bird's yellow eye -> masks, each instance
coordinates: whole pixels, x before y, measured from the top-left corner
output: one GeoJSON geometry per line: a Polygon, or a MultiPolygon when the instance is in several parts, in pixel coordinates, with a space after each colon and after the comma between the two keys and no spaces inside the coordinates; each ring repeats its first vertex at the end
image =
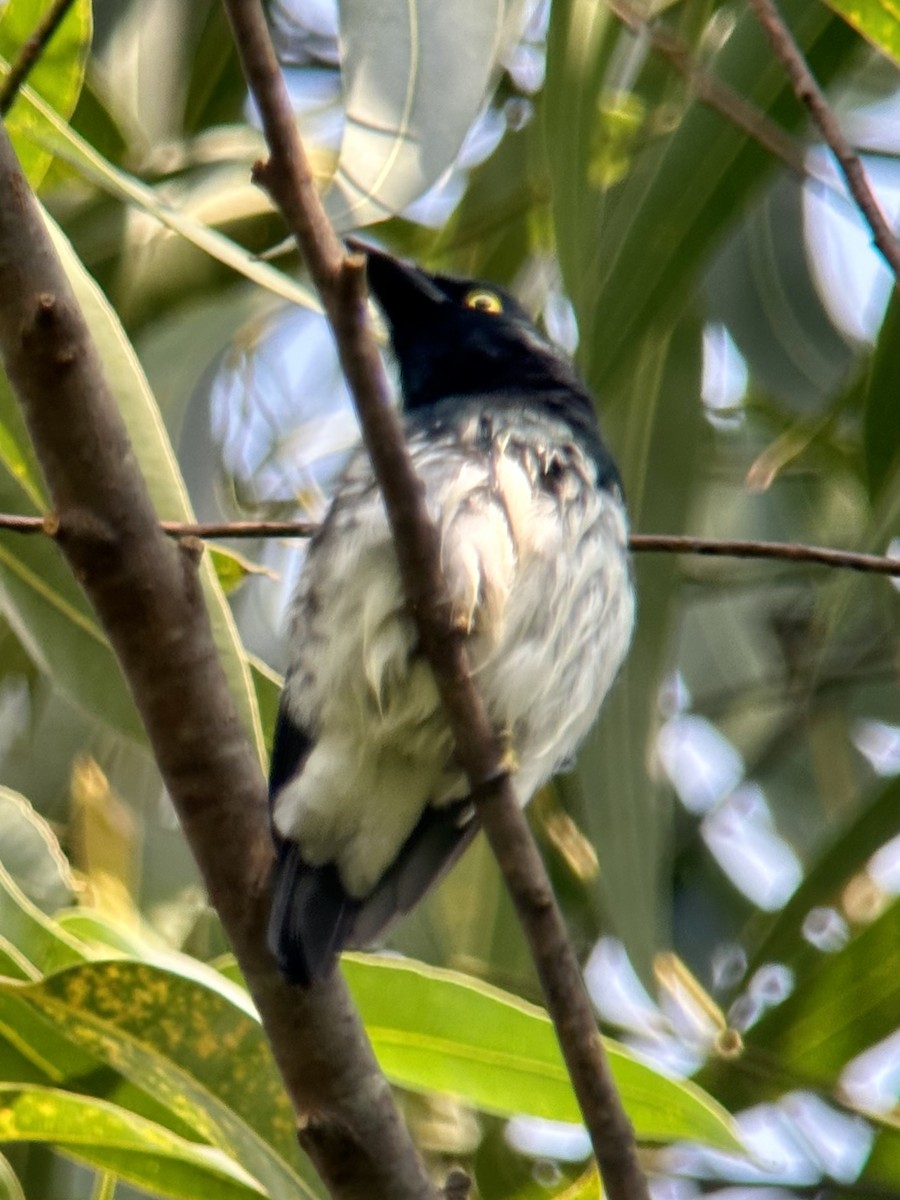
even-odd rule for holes
{"type": "Polygon", "coordinates": [[[469,292],[463,300],[466,307],[478,311],[493,314],[500,314],[503,310],[503,305],[499,295],[487,289],[477,288],[469,292]]]}

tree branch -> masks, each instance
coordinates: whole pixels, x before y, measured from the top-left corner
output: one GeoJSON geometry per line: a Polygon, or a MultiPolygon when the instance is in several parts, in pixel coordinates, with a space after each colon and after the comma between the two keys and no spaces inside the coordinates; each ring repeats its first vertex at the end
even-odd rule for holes
{"type": "Polygon", "coordinates": [[[900,576],[900,558],[847,551],[798,543],[785,543],[768,541],[707,539],[673,535],[632,534],[630,541],[631,549],[636,552],[656,552],[710,556],[778,560],[799,563],[807,563],[890,576],[900,576]]]}
{"type": "MultiPolygon", "coordinates": [[[[628,546],[635,553],[650,552],[783,561],[821,565],[833,568],[900,577],[900,558],[849,551],[800,543],[787,543],[758,540],[701,538],[681,535],[664,535],[631,533],[628,546]]],[[[320,526],[314,522],[287,520],[250,521],[193,523],[166,521],[159,522],[160,529],[172,538],[199,538],[204,540],[277,538],[288,539],[306,539],[315,535],[320,526]]],[[[57,537],[58,523],[55,518],[0,513],[0,530],[57,537]]]]}
{"type": "Polygon", "coordinates": [[[668,61],[683,78],[700,101],[720,114],[776,158],[801,179],[813,178],[805,161],[804,146],[741,94],[699,64],[688,43],[657,20],[648,20],[646,13],[638,10],[625,0],[607,0],[614,15],[634,33],[646,35],[653,51],[668,61]]]}
{"type": "Polygon", "coordinates": [[[799,100],[805,105],[833,153],[858,208],[871,231],[874,242],[893,273],[896,286],[900,285],[900,246],[869,184],[867,176],[859,157],[845,137],[835,116],[807,63],[799,46],[788,29],[773,0],[750,0],[750,4],[776,55],[783,64],[799,100]]]}
{"type": "Polygon", "coordinates": [[[272,850],[264,783],[255,755],[241,727],[216,653],[191,551],[163,537],[96,350],[5,132],[0,131],[0,354],[23,411],[53,499],[57,541],[92,602],[127,677],[167,787],[257,1007],[302,1126],[301,1140],[333,1194],[353,1200],[383,1197],[425,1200],[435,1194],[372,1054],[340,974],[306,993],[285,984],[265,946],[272,850]]]}
{"type": "Polygon", "coordinates": [[[12,106],[19,91],[38,62],[59,26],[75,0],[53,0],[31,35],[21,48],[17,57],[10,65],[10,70],[0,89],[0,117],[5,117],[12,106]]]}
{"type": "Polygon", "coordinates": [[[614,1086],[578,965],[544,867],[514,795],[499,740],[470,675],[463,635],[453,627],[450,602],[440,568],[439,536],[428,515],[422,489],[411,464],[372,333],[367,311],[363,257],[344,255],[319,200],[258,0],[225,0],[246,77],[256,101],[271,154],[269,161],[258,166],[254,175],[280,207],[322,297],[390,521],[408,605],[418,627],[422,647],[435,676],[461,764],[468,776],[478,814],[505,878],[526,933],[606,1189],[612,1200],[646,1200],[647,1186],[638,1162],[633,1131],[614,1086]]]}

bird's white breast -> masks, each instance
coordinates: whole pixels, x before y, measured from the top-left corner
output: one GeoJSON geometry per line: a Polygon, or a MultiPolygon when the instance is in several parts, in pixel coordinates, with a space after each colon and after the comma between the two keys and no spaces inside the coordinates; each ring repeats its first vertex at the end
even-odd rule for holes
{"type": "MultiPolygon", "coordinates": [[[[569,758],[590,726],[627,650],[634,618],[624,509],[618,496],[594,488],[591,467],[560,425],[552,438],[544,421],[539,441],[523,416],[485,432],[483,421],[435,439],[411,439],[410,448],[441,538],[442,563],[456,618],[469,632],[469,658],[494,722],[506,735],[517,767],[515,785],[522,804],[569,758]]],[[[281,835],[297,840],[308,863],[335,860],[348,892],[365,896],[390,863],[428,803],[439,804],[466,796],[466,780],[456,764],[433,677],[417,650],[417,633],[405,606],[387,517],[366,456],[360,453],[348,468],[322,533],[311,547],[293,610],[292,661],[284,692],[292,719],[311,736],[313,746],[302,769],[275,798],[274,820],[281,835]]]]}

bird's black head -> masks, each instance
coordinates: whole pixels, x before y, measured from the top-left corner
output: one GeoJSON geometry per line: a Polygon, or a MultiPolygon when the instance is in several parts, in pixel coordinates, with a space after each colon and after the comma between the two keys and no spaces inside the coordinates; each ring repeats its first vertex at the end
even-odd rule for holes
{"type": "Polygon", "coordinates": [[[570,365],[538,330],[515,298],[492,284],[426,273],[412,264],[360,245],[367,255],[368,285],[387,321],[402,380],[404,409],[409,411],[439,402],[447,397],[490,393],[512,389],[568,386],[577,381],[570,365]]]}
{"type": "Polygon", "coordinates": [[[567,358],[546,339],[513,296],[492,284],[431,273],[361,243],[349,243],[367,255],[368,285],[387,322],[401,377],[404,412],[420,414],[450,398],[477,398],[491,404],[543,409],[567,422],[575,435],[597,462],[601,476],[610,457],[601,442],[592,398],[567,358]]]}

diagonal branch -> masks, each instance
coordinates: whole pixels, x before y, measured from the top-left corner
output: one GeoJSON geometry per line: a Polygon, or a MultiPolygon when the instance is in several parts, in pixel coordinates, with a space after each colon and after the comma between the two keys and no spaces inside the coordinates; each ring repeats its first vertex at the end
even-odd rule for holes
{"type": "Polygon", "coordinates": [[[844,135],[835,115],[811,71],[799,47],[782,18],[774,0],[750,0],[750,4],[776,55],[783,64],[797,96],[807,108],[834,155],[852,196],[871,231],[873,240],[894,275],[895,287],[900,286],[900,246],[871,188],[860,158],[844,135]]]}
{"type": "Polygon", "coordinates": [[[254,173],[281,210],[322,296],[390,521],[407,600],[418,627],[421,643],[436,679],[461,764],[467,773],[479,816],[525,930],[606,1189],[612,1200],[647,1200],[647,1185],[638,1163],[633,1132],[614,1085],[576,957],[540,857],[515,798],[498,739],[470,675],[463,635],[453,628],[450,603],[440,567],[439,540],[424,503],[422,488],[412,467],[371,330],[366,306],[364,258],[354,255],[345,257],[319,200],[258,0],[224,0],[246,77],[257,104],[272,157],[254,173]]]}
{"type": "Polygon", "coordinates": [[[801,179],[809,179],[811,174],[805,161],[804,146],[741,94],[702,66],[697,60],[689,44],[659,21],[650,19],[626,0],[608,0],[609,7],[616,17],[634,33],[646,36],[654,52],[667,61],[684,78],[696,97],[754,140],[801,179]]]}
{"type": "Polygon", "coordinates": [[[53,0],[40,19],[32,34],[22,46],[17,57],[10,65],[10,69],[0,89],[0,118],[8,113],[20,90],[39,61],[55,33],[73,4],[75,0],[53,0]]]}
{"type": "Polygon", "coordinates": [[[55,506],[56,539],[97,612],[131,687],[166,785],[258,1009],[302,1127],[301,1140],[333,1195],[349,1199],[432,1200],[435,1194],[373,1056],[340,974],[305,994],[286,985],[265,946],[272,851],[264,784],[256,757],[242,729],[216,653],[196,571],[196,543],[179,544],[163,536],[93,342],[4,130],[0,130],[0,355],[27,422],[55,506]]]}

